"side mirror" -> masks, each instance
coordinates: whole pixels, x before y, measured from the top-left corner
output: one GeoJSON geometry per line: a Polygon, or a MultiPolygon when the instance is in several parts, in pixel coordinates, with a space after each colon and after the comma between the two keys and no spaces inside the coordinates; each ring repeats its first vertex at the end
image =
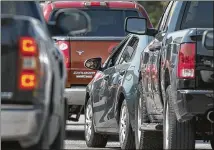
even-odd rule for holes
{"type": "Polygon", "coordinates": [[[89,69],[96,70],[100,70],[102,65],[102,58],[98,57],[96,58],[92,58],[85,61],[84,66],[89,69]]]}
{"type": "Polygon", "coordinates": [[[214,41],[213,36],[214,30],[207,30],[209,31],[205,31],[203,35],[202,42],[203,46],[207,49],[210,50],[214,50],[214,41]]]}
{"type": "Polygon", "coordinates": [[[125,20],[125,30],[126,32],[140,35],[145,35],[147,32],[147,20],[145,18],[135,17],[127,17],[125,20]]]}
{"type": "Polygon", "coordinates": [[[80,10],[76,9],[72,9],[68,8],[70,9],[61,9],[55,13],[53,21],[49,22],[48,25],[50,28],[54,28],[52,27],[55,26],[59,29],[64,33],[68,35],[72,35],[83,34],[90,31],[91,29],[91,20],[88,14],[80,10]]]}

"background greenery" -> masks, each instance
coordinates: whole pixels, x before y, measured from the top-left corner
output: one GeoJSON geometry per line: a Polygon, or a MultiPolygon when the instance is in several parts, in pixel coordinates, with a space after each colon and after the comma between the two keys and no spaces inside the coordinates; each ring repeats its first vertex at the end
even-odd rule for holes
{"type": "Polygon", "coordinates": [[[156,27],[163,12],[168,3],[168,1],[138,1],[138,3],[139,3],[144,7],[147,12],[154,27],[156,27]]]}

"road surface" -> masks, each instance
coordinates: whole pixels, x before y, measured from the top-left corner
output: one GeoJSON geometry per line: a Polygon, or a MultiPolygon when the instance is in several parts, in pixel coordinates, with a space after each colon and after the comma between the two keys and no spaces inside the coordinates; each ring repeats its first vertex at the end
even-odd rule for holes
{"type": "MultiPolygon", "coordinates": [[[[85,143],[84,136],[84,125],[83,127],[84,120],[84,116],[81,116],[80,120],[79,122],[74,124],[74,122],[68,122],[67,129],[67,139],[65,141],[65,149],[88,149],[85,143]]],[[[119,143],[118,141],[118,137],[111,137],[105,149],[104,147],[103,150],[115,149],[116,150],[120,149],[119,143]]],[[[204,143],[201,141],[197,141],[196,148],[197,149],[211,149],[211,147],[209,143],[204,143]]],[[[90,149],[94,149],[96,148],[92,148],[90,149]]]]}

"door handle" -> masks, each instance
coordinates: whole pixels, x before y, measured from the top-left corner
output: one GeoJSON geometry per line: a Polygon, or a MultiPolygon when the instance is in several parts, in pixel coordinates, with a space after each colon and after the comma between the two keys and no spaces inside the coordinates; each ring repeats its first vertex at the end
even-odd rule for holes
{"type": "Polygon", "coordinates": [[[109,79],[109,75],[106,75],[104,78],[104,80],[108,80],[109,79]]]}
{"type": "Polygon", "coordinates": [[[124,75],[125,74],[125,70],[123,70],[119,72],[120,75],[124,75]]]}

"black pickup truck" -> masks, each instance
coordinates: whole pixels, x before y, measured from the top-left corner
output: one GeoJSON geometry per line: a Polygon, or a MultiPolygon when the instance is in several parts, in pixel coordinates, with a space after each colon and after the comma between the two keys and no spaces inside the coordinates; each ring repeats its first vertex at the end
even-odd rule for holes
{"type": "MultiPolygon", "coordinates": [[[[1,56],[1,145],[3,150],[10,149],[48,150],[51,149],[58,150],[64,148],[66,117],[66,101],[64,97],[64,91],[66,80],[66,69],[62,52],[56,47],[50,35],[38,2],[34,1],[3,1],[1,4],[1,56]]],[[[87,31],[85,27],[89,23],[86,16],[82,15],[82,12],[78,10],[72,10],[72,13],[67,17],[73,24],[69,27],[74,29],[70,32],[82,33],[79,31],[87,31]],[[77,23],[85,21],[82,25],[77,27],[77,23]]]]}
{"type": "Polygon", "coordinates": [[[147,29],[145,25],[147,20],[144,18],[126,18],[126,30],[131,33],[147,35],[151,35],[155,37],[153,41],[143,50],[141,57],[141,67],[139,70],[141,77],[139,89],[140,93],[139,105],[142,113],[136,114],[140,116],[136,123],[141,121],[141,125],[135,131],[142,130],[139,134],[140,140],[136,145],[137,149],[157,149],[161,148],[168,149],[195,149],[195,140],[202,140],[211,141],[212,149],[214,137],[213,133],[214,125],[214,98],[213,94],[214,86],[214,59],[213,36],[213,28],[214,24],[213,19],[213,11],[214,1],[170,1],[159,23],[158,29],[147,29]],[[137,27],[131,27],[131,24],[135,24],[137,27]],[[140,28],[137,24],[141,24],[140,28]]]}

